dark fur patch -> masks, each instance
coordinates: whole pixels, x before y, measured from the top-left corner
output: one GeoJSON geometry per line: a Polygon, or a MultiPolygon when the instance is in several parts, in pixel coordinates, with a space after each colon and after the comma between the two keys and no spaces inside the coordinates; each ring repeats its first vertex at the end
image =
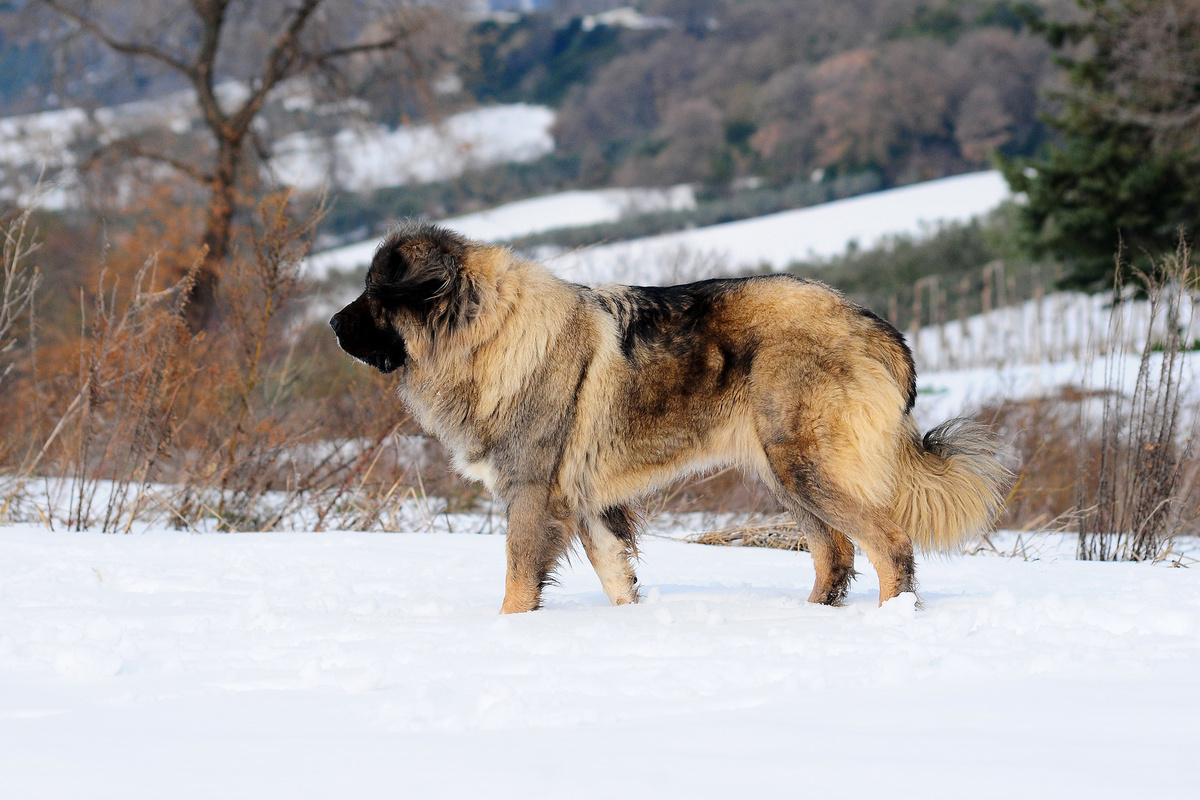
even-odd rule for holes
{"type": "MultiPolygon", "coordinates": [[[[622,327],[621,348],[626,358],[632,359],[636,348],[650,346],[662,346],[674,355],[678,355],[690,348],[701,328],[705,328],[710,318],[714,293],[713,281],[697,284],[663,287],[630,287],[621,304],[611,308],[622,327]]],[[[721,290],[728,290],[728,286],[720,286],[721,290]]]]}
{"type": "Polygon", "coordinates": [[[825,598],[816,600],[820,603],[833,606],[842,606],[847,596],[856,573],[853,567],[847,567],[843,565],[836,564],[832,567],[830,579],[830,588],[825,598]]]}
{"type": "Polygon", "coordinates": [[[684,285],[664,287],[625,287],[621,294],[602,296],[602,304],[616,319],[620,328],[621,350],[626,359],[641,368],[654,362],[671,361],[679,366],[675,390],[685,395],[711,384],[724,389],[734,378],[748,375],[754,360],[753,342],[736,340],[714,315],[714,308],[749,279],[718,279],[684,285]]]}
{"type": "Polygon", "coordinates": [[[414,222],[406,224],[389,235],[378,247],[366,276],[365,293],[391,310],[407,309],[417,313],[435,330],[445,331],[470,322],[478,312],[480,303],[478,286],[461,270],[470,245],[466,240],[451,231],[428,223],[414,222]]]}
{"type": "Polygon", "coordinates": [[[636,544],[636,537],[638,525],[636,514],[629,506],[614,506],[604,510],[601,516],[604,525],[636,555],[637,551],[636,544]]]}
{"type": "Polygon", "coordinates": [[[340,347],[350,355],[386,374],[404,365],[407,358],[407,352],[403,340],[390,324],[381,324],[371,306],[371,302],[365,293],[337,313],[330,321],[340,347]]]}

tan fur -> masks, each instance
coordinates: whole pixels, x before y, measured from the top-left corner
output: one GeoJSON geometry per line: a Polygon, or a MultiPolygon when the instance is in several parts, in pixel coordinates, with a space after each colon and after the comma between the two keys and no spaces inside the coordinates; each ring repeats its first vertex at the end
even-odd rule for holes
{"type": "Polygon", "coordinates": [[[962,421],[956,439],[957,451],[944,453],[917,448],[915,427],[901,451],[901,472],[909,478],[899,484],[892,519],[903,529],[908,532],[917,546],[925,551],[956,552],[969,535],[988,526],[1004,504],[1002,489],[1009,479],[1009,473],[998,460],[996,442],[979,427],[962,421]]]}
{"type": "MultiPolygon", "coordinates": [[[[658,290],[615,286],[590,289],[567,283],[503,248],[455,240],[462,245],[457,277],[476,305],[462,321],[435,330],[423,310],[402,304],[389,319],[408,351],[399,391],[419,422],[445,444],[461,473],[483,480],[509,507],[508,571],[504,612],[536,609],[541,589],[572,537],[580,540],[613,604],[637,601],[632,559],[634,530],[629,504],[689,473],[731,464],[760,477],[808,531],[818,576],[810,600],[840,603],[853,575],[853,540],[863,548],[880,575],[880,602],[914,587],[912,547],[947,551],[993,519],[1009,474],[997,459],[997,444],[980,426],[960,422],[941,426],[920,441],[909,411],[916,392],[911,357],[896,330],[823,285],[782,276],[658,290]]],[[[393,246],[412,265],[433,257],[435,228],[399,236],[393,246]]]]}

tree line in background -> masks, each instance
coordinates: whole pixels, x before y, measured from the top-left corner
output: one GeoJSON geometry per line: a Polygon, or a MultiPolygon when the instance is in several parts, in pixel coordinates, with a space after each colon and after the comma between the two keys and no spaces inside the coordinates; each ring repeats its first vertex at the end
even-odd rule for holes
{"type": "Polygon", "coordinates": [[[827,174],[874,170],[891,186],[987,166],[994,150],[1016,154],[1032,152],[1046,132],[1035,116],[1037,92],[1056,75],[1046,43],[1029,32],[1025,4],[1000,0],[956,0],[950,3],[901,0],[746,2],[719,0],[691,3],[666,1],[644,3],[644,11],[671,24],[644,30],[584,29],[579,20],[556,28],[549,17],[528,17],[515,25],[486,25],[476,30],[478,69],[469,72],[468,84],[481,96],[562,103],[556,133],[560,148],[580,155],[582,180],[596,185],[695,182],[723,185],[740,176],[756,176],[778,185],[824,170],[827,174]]]}
{"type": "MultiPolygon", "coordinates": [[[[1173,0],[857,0],[657,1],[637,4],[651,24],[640,29],[588,23],[580,16],[617,3],[560,1],[514,19],[459,19],[424,5],[313,0],[281,10],[259,3],[92,3],[85,0],[41,0],[0,6],[4,58],[26,68],[0,82],[0,101],[12,109],[29,107],[31,86],[64,102],[85,97],[93,105],[189,87],[199,92],[202,125],[177,133],[159,131],[81,143],[81,154],[103,214],[112,220],[121,186],[102,172],[106,163],[164,165],[194,180],[180,206],[207,203],[200,239],[208,250],[190,313],[197,328],[211,312],[211,288],[229,248],[232,215],[245,214],[268,187],[260,181],[276,136],[303,129],[331,134],[357,118],[392,124],[434,116],[477,102],[526,101],[558,106],[557,153],[532,164],[507,166],[437,184],[397,187],[332,198],[321,224],[322,242],[375,233],[397,216],[457,214],[533,194],[580,186],[700,183],[700,200],[723,200],[760,184],[791,197],[801,184],[873,175],[863,185],[884,187],[986,167],[998,157],[1009,181],[1029,198],[1017,230],[1027,255],[1062,262],[1067,285],[1098,288],[1110,280],[1118,241],[1130,263],[1171,250],[1181,228],[1190,236],[1199,217],[1200,151],[1197,142],[1198,7],[1173,0]],[[227,79],[258,87],[233,109],[218,103],[216,84],[227,79]],[[303,109],[288,93],[298,77],[315,96],[303,109]],[[432,83],[456,75],[459,87],[433,92],[432,83]]],[[[144,170],[138,180],[165,184],[144,170]]],[[[298,198],[305,210],[319,200],[298,198]]]]}

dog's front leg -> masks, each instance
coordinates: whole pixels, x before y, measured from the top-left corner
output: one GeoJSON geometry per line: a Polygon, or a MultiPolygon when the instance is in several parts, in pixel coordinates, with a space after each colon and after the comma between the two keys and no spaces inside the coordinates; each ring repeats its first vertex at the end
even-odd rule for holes
{"type": "Polygon", "coordinates": [[[535,610],[540,606],[542,589],[551,579],[551,574],[570,541],[569,513],[561,501],[553,501],[546,487],[526,487],[516,493],[508,509],[506,591],[501,613],[515,613],[535,610]]]}

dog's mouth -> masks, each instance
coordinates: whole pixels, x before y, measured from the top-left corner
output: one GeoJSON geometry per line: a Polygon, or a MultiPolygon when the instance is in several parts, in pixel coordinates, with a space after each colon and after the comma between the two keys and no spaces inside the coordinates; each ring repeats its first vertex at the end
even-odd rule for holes
{"type": "Polygon", "coordinates": [[[353,348],[349,347],[338,336],[338,344],[343,350],[360,362],[374,368],[384,374],[389,374],[404,366],[407,355],[402,344],[389,350],[377,349],[366,351],[359,350],[357,353],[353,348]]]}
{"type": "Polygon", "coordinates": [[[391,373],[404,366],[407,359],[407,351],[402,338],[397,333],[376,324],[367,311],[365,301],[361,297],[331,318],[330,323],[340,348],[355,359],[385,374],[391,373]]]}
{"type": "Polygon", "coordinates": [[[394,360],[390,354],[380,351],[376,351],[361,359],[367,364],[373,367],[384,374],[388,374],[400,368],[403,364],[403,359],[394,360]]]}

